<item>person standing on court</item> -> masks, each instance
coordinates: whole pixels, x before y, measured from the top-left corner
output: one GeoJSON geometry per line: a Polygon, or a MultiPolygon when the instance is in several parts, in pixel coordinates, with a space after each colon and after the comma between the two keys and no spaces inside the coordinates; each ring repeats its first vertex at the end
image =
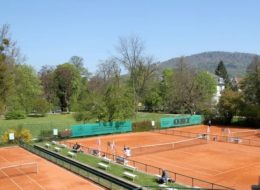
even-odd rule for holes
{"type": "Polygon", "coordinates": [[[208,121],[208,126],[211,127],[211,120],[208,121]]]}

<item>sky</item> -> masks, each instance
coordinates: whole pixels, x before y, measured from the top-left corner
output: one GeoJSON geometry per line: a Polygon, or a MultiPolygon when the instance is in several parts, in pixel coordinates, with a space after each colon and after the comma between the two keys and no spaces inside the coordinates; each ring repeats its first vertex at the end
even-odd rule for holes
{"type": "Polygon", "coordinates": [[[255,53],[260,55],[260,0],[254,0],[136,0],[36,0],[0,0],[1,9],[0,12],[0,26],[6,23],[10,25],[11,36],[13,40],[17,41],[22,53],[26,56],[26,63],[31,65],[37,70],[46,65],[58,65],[66,62],[74,55],[84,58],[84,65],[93,73],[97,70],[97,66],[101,61],[117,54],[116,48],[119,42],[119,37],[137,36],[145,43],[145,53],[154,57],[156,61],[164,61],[174,57],[182,56],[186,56],[207,51],[221,51],[255,53]]]}

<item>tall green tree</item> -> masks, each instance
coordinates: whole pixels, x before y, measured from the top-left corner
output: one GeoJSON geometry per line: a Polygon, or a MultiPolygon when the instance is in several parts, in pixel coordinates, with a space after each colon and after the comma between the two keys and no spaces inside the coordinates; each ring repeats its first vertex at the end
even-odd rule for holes
{"type": "Polygon", "coordinates": [[[241,86],[245,96],[245,100],[248,104],[255,105],[260,105],[260,59],[257,55],[253,60],[251,64],[248,66],[247,70],[247,74],[245,78],[242,82],[242,84],[241,86]]]}
{"type": "Polygon", "coordinates": [[[226,88],[223,92],[218,104],[218,109],[219,113],[223,118],[226,124],[230,124],[232,120],[233,116],[237,116],[240,115],[241,108],[243,104],[243,101],[241,92],[237,91],[234,91],[230,89],[226,88]]]}
{"type": "Polygon", "coordinates": [[[256,125],[254,126],[259,126],[260,118],[260,59],[257,55],[248,67],[247,70],[247,74],[241,84],[241,88],[244,96],[245,105],[241,111],[242,111],[243,116],[246,116],[249,121],[250,119],[251,124],[256,125]]]}
{"type": "Polygon", "coordinates": [[[15,87],[16,95],[13,100],[17,100],[13,102],[13,109],[20,109],[29,113],[33,111],[34,103],[35,100],[42,97],[43,94],[42,87],[40,84],[40,81],[35,70],[31,66],[24,64],[18,64],[20,65],[16,65],[15,74],[15,87]]]}
{"type": "Polygon", "coordinates": [[[225,83],[225,87],[230,87],[231,85],[231,84],[228,73],[225,66],[223,61],[221,60],[218,65],[215,71],[215,74],[220,77],[223,78],[223,79],[225,83]]]}
{"type": "Polygon", "coordinates": [[[56,88],[54,78],[54,72],[55,68],[51,66],[49,66],[45,65],[47,66],[42,66],[42,67],[38,74],[39,78],[41,82],[42,88],[43,86],[43,91],[44,97],[47,101],[49,104],[49,108],[53,108],[52,109],[58,105],[57,100],[58,102],[58,99],[56,93],[56,88]]]}
{"type": "Polygon", "coordinates": [[[9,30],[9,26],[7,25],[3,25],[0,29],[0,114],[8,110],[9,103],[11,103],[10,98],[14,93],[14,69],[17,52],[18,51],[14,42],[13,43],[11,39],[9,36],[10,31],[9,30]]]}
{"type": "Polygon", "coordinates": [[[216,83],[214,79],[211,75],[206,72],[201,71],[199,72],[192,68],[187,65],[184,58],[181,58],[177,67],[173,72],[171,80],[170,85],[166,98],[168,110],[175,113],[188,113],[192,114],[195,112],[201,112],[207,110],[211,105],[212,98],[216,90],[216,83]]]}
{"type": "Polygon", "coordinates": [[[70,108],[71,108],[72,104],[76,102],[79,95],[81,82],[81,78],[79,70],[72,64],[68,63],[65,63],[61,65],[58,65],[54,72],[54,78],[57,96],[59,99],[61,110],[64,112],[69,112],[70,108]]]}
{"type": "Polygon", "coordinates": [[[129,83],[131,88],[133,89],[134,99],[134,104],[137,109],[138,102],[139,103],[145,96],[145,92],[147,91],[147,87],[148,81],[152,79],[154,75],[157,70],[157,67],[152,57],[150,56],[146,56],[144,50],[145,49],[143,41],[138,37],[136,36],[132,36],[128,38],[120,38],[119,41],[119,45],[117,49],[119,54],[116,58],[122,66],[123,65],[128,72],[130,77],[129,83]]]}

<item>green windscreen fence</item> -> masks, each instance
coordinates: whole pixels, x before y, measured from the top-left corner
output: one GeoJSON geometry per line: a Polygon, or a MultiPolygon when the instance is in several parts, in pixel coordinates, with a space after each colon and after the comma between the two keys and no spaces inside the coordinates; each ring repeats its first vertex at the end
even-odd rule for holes
{"type": "Polygon", "coordinates": [[[127,132],[131,132],[132,130],[132,122],[130,121],[126,121],[128,122],[106,122],[92,123],[86,124],[74,125],[71,127],[72,133],[72,137],[87,136],[97,135],[104,134],[120,133],[127,132]]]}
{"type": "Polygon", "coordinates": [[[168,128],[173,127],[186,126],[200,124],[202,123],[202,116],[200,115],[191,115],[187,116],[181,116],[171,117],[161,118],[160,120],[160,124],[161,128],[168,128]]]}

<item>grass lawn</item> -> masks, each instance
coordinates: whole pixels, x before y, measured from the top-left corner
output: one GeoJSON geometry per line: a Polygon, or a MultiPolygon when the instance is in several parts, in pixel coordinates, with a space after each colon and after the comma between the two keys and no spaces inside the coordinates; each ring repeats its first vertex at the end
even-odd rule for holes
{"type": "MultiPolygon", "coordinates": [[[[125,177],[123,173],[125,171],[126,171],[130,172],[122,165],[114,163],[110,163],[110,168],[107,169],[107,170],[99,168],[98,165],[98,163],[102,162],[100,158],[90,155],[82,153],[77,153],[77,156],[73,159],[75,159],[83,163],[93,167],[99,170],[105,171],[108,173],[121,178],[132,181],[132,180],[125,177]]],[[[133,173],[138,176],[134,179],[134,183],[135,183],[142,186],[151,186],[158,187],[157,177],[152,175],[146,174],[142,172],[136,171],[133,172],[133,173]]],[[[67,153],[70,150],[66,148],[62,148],[60,152],[58,152],[64,156],[68,156],[67,153]]],[[[168,183],[167,186],[170,187],[184,187],[174,183],[168,183]]],[[[48,149],[54,151],[54,145],[53,145],[48,149]]],[[[39,143],[38,145],[44,146],[45,143],[39,143]]],[[[130,173],[132,173],[131,170],[130,173]]]]}
{"type": "MultiPolygon", "coordinates": [[[[76,124],[81,123],[75,121],[72,114],[50,114],[45,117],[41,117],[37,118],[33,117],[27,117],[26,119],[16,120],[6,120],[2,117],[1,119],[0,117],[0,136],[6,129],[10,128],[14,128],[18,126],[18,125],[22,125],[25,128],[29,129],[34,137],[37,137],[40,133],[41,131],[46,130],[51,130],[54,128],[56,128],[60,130],[69,129],[74,124],[76,124]]],[[[153,120],[159,122],[161,117],[165,117],[174,116],[171,114],[166,114],[150,113],[144,112],[146,113],[139,112],[132,120],[133,122],[138,121],[149,120],[153,120]]]]}

